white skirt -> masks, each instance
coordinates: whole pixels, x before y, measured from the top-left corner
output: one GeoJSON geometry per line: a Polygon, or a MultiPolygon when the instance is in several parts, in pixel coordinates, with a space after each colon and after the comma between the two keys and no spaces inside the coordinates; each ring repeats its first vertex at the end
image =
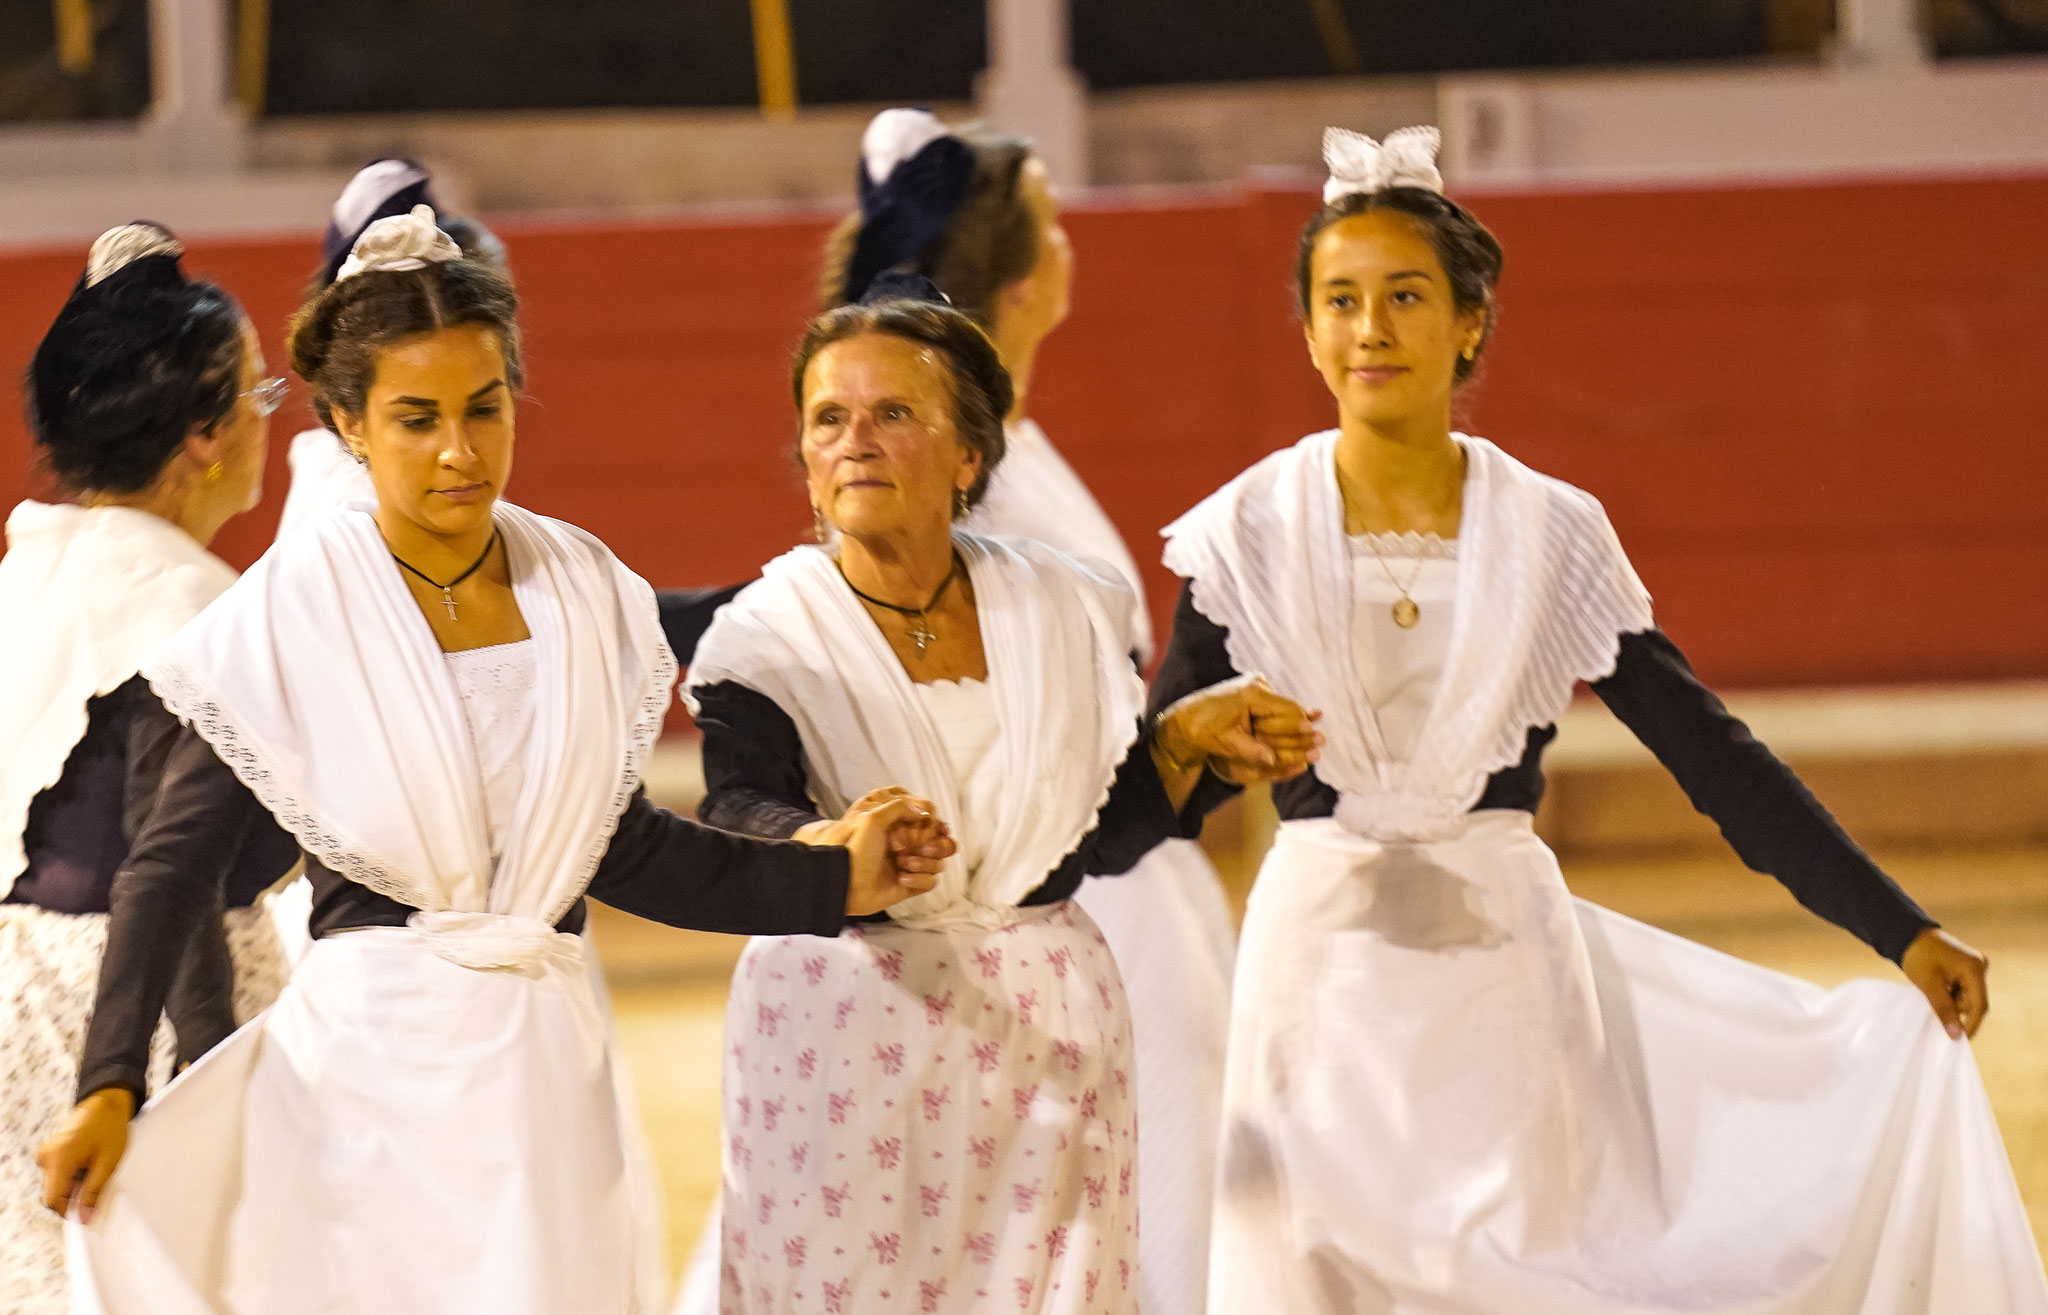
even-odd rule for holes
{"type": "Polygon", "coordinates": [[[737,970],[727,1014],[724,1107],[722,1309],[729,1313],[818,1312],[827,1315],[996,1309],[1063,1315],[1134,1312],[1137,1280],[1136,1124],[1127,1004],[1107,945],[1085,913],[1070,903],[1018,910],[1018,921],[998,931],[864,925],[834,938],[756,938],[737,970]]]}
{"type": "Polygon", "coordinates": [[[2043,1315],[2048,1286],[1969,1047],[1949,1041],[1917,991],[1866,979],[1829,992],[1707,949],[1574,899],[1525,813],[1483,812],[1443,843],[1380,845],[1325,820],[1286,823],[1264,865],[1244,925],[1233,1014],[1210,1303],[1212,1311],[1428,1315],[2043,1315]]]}
{"type": "MultiPolygon", "coordinates": [[[[36,1149],[75,1102],[79,1064],[95,998],[108,925],[107,914],[63,914],[24,904],[0,904],[0,1013],[10,1021],[0,1033],[0,1310],[12,1315],[60,1315],[69,1310],[61,1220],[41,1205],[42,1173],[35,1161],[36,1149]]],[[[276,997],[288,970],[266,918],[256,909],[229,910],[225,923],[235,972],[233,1007],[238,1023],[256,1015],[276,997]]],[[[176,1044],[169,1025],[160,1023],[152,1043],[148,1080],[153,1091],[171,1081],[176,1044]]]]}
{"type": "Polygon", "coordinates": [[[179,1078],[138,1117],[123,1164],[90,1227],[69,1226],[83,1310],[158,1315],[486,1315],[620,1315],[638,1310],[634,1221],[608,1046],[578,937],[557,934],[528,919],[478,919],[492,923],[483,961],[457,938],[389,927],[350,931],[316,942],[274,1007],[179,1078]],[[511,967],[463,967],[462,957],[511,967]]]}
{"type": "Polygon", "coordinates": [[[1086,880],[1074,899],[1098,925],[1113,954],[1129,998],[1136,1058],[1141,1231],[1140,1308],[1146,1315],[1201,1315],[1204,1304],[1216,1144],[1222,1104],[1235,932],[1217,873],[1197,844],[1172,839],[1157,847],[1126,875],[1086,880]]]}

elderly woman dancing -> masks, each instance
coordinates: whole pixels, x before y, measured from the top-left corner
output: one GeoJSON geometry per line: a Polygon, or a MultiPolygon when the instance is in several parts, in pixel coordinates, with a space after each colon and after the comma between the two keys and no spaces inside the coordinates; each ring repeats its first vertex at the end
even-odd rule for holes
{"type": "Polygon", "coordinates": [[[339,509],[289,535],[143,670],[187,727],[170,747],[156,814],[116,878],[108,948],[74,1115],[46,1149],[48,1201],[81,1206],[82,1308],[122,1312],[290,1311],[625,1315],[636,1308],[634,1230],[613,1072],[579,937],[586,894],[669,924],[739,932],[837,933],[846,915],[873,912],[932,883],[918,854],[890,848],[900,826],[920,841],[916,801],[894,796],[833,832],[846,849],[766,842],[704,829],[649,805],[637,781],[675,679],[650,590],[591,535],[500,501],[512,465],[514,400],[524,380],[514,294],[496,267],[465,258],[424,208],[370,225],[332,286],[311,299],[293,325],[293,366],[313,387],[322,417],[367,463],[377,503],[339,509]],[[273,1008],[178,1080],[128,1129],[140,1059],[176,953],[220,885],[233,834],[269,810],[307,851],[316,941],[273,1008]]]}
{"type": "Polygon", "coordinates": [[[1000,460],[1011,382],[986,334],[920,280],[889,277],[862,303],[815,320],[796,357],[800,452],[812,504],[837,541],[781,556],[715,620],[699,649],[689,688],[705,734],[706,821],[759,834],[834,838],[842,811],[879,786],[901,784],[933,800],[960,847],[932,890],[828,942],[765,938],[751,944],[736,975],[727,1020],[723,1307],[728,1311],[952,1311],[996,1303],[1030,1313],[1136,1310],[1135,1110],[1128,1005],[1104,939],[1071,897],[1085,874],[1125,871],[1173,830],[1175,807],[1212,754],[1249,778],[1293,775],[1313,760],[1316,739],[1307,716],[1254,681],[1193,695],[1145,730],[1126,586],[1035,541],[987,539],[957,529],[1000,460]]]}

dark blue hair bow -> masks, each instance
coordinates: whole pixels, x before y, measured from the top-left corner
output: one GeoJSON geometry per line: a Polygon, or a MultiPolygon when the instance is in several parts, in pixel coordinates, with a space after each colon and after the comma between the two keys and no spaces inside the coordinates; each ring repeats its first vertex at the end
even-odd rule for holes
{"type": "Polygon", "coordinates": [[[967,197],[976,165],[973,152],[966,142],[950,135],[936,138],[897,165],[880,185],[871,180],[864,161],[859,170],[861,227],[841,292],[847,302],[861,301],[878,275],[893,267],[916,259],[944,231],[967,197]]]}
{"type": "Polygon", "coordinates": [[[324,231],[322,247],[324,264],[322,275],[323,286],[332,285],[356,242],[370,225],[380,219],[409,213],[415,205],[426,204],[440,214],[440,207],[432,196],[430,179],[422,179],[410,184],[385,198],[355,230],[342,233],[331,220],[324,231]]]}
{"type": "Polygon", "coordinates": [[[911,300],[951,306],[951,301],[931,279],[923,275],[893,269],[883,271],[872,279],[857,304],[865,306],[892,300],[911,300]]]}

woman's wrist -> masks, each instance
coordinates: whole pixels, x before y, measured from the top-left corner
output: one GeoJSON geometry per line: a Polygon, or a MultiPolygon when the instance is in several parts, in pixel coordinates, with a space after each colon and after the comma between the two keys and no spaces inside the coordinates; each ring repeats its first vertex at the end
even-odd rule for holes
{"type": "Polygon", "coordinates": [[[1152,740],[1166,766],[1177,775],[1184,775],[1198,771],[1205,765],[1208,756],[1188,741],[1173,707],[1156,714],[1152,722],[1152,740]]]}

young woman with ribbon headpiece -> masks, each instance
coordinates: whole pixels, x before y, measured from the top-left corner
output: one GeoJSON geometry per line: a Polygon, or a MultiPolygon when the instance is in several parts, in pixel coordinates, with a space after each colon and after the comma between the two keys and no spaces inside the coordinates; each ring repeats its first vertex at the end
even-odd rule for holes
{"type": "Polygon", "coordinates": [[[338,275],[294,320],[293,367],[312,385],[322,417],[366,460],[378,500],[325,515],[288,536],[143,669],[186,728],[170,747],[156,812],[116,879],[111,931],[74,1114],[45,1150],[49,1202],[79,1208],[75,1273],[84,1309],[123,1311],[626,1312],[639,1308],[630,1194],[608,1047],[578,938],[586,894],[670,924],[728,931],[836,934],[846,916],[870,913],[923,888],[950,847],[915,800],[898,792],[858,811],[832,837],[846,848],[763,842],[705,829],[648,805],[637,781],[676,674],[648,588],[591,536],[500,500],[512,463],[514,398],[523,381],[515,295],[497,268],[464,257],[424,207],[370,225],[338,275]],[[268,810],[306,851],[317,940],[274,1007],[184,1074],[127,1129],[148,1029],[163,999],[175,951],[220,884],[225,836],[268,810]]]}
{"type": "MultiPolygon", "coordinates": [[[[1251,670],[1322,714],[1328,743],[1315,773],[1275,789],[1284,821],[1247,909],[1233,1008],[1209,1307],[1237,1313],[1407,1311],[1534,1315],[2048,1310],[2040,1262],[1967,1044],[1986,1009],[1984,957],[1942,932],[1844,834],[1818,802],[1691,674],[1594,499],[1449,426],[1451,402],[1489,338],[1502,251],[1479,221],[1441,193],[1434,129],[1403,129],[1384,143],[1332,129],[1325,205],[1303,232],[1297,269],[1308,351],[1339,405],[1340,426],[1263,459],[1166,529],[1166,563],[1187,581],[1154,702],[1251,670]],[[1902,967],[1915,988],[1862,980],[1828,993],[1573,900],[1531,825],[1553,723],[1585,680],[1657,755],[1745,860],[1902,967]]],[[[1194,791],[1196,811],[1232,788],[1213,774],[1194,791]]]]}
{"type": "MultiPolygon", "coordinates": [[[[1025,141],[976,131],[954,131],[923,110],[891,109],[872,120],[863,142],[859,209],[827,243],[823,287],[827,307],[858,300],[879,271],[900,267],[925,276],[991,335],[1015,384],[1013,405],[1005,418],[1006,451],[983,499],[963,525],[975,533],[1033,539],[1109,567],[1133,592],[1134,647],[1142,664],[1153,657],[1152,625],[1138,566],[1107,513],[1027,411],[1027,394],[1040,345],[1067,318],[1074,259],[1045,168],[1025,141]]],[[[1234,943],[1232,919],[1215,870],[1195,843],[1175,836],[1116,879],[1085,881],[1075,897],[1107,939],[1124,981],[1131,1008],[1140,1117],[1143,1310],[1200,1315],[1234,943]]]]}
{"type": "MultiPolygon", "coordinates": [[[[0,611],[14,631],[0,667],[0,990],[9,1020],[0,1047],[0,1309],[30,1315],[69,1311],[60,1220],[41,1209],[36,1147],[71,1105],[106,936],[115,872],[150,815],[178,724],[137,674],[146,657],[234,582],[235,573],[205,548],[224,523],[259,500],[269,424],[283,381],[263,378],[263,357],[241,307],[222,289],[181,272],[182,245],[164,228],[139,222],[110,230],[94,243],[85,271],[37,349],[27,379],[30,426],[48,469],[78,496],[75,503],[22,502],[7,520],[8,551],[0,561],[0,611]]],[[[156,1083],[206,1051],[274,998],[285,977],[285,960],[256,903],[298,858],[290,837],[260,818],[238,835],[224,835],[226,923],[201,917],[165,1006],[176,1038],[159,1028],[148,1068],[156,1083]]]]}
{"type": "Polygon", "coordinates": [[[691,671],[689,691],[705,739],[706,821],[759,834],[834,837],[843,812],[877,787],[899,783],[931,799],[961,847],[932,890],[832,940],[756,939],[736,971],[727,1017],[721,1309],[731,1312],[1016,1309],[1028,1312],[1133,1312],[1138,1299],[1134,1077],[1124,990],[1103,938],[1072,897],[1085,874],[1124,872],[1174,828],[1174,806],[1212,753],[1257,776],[1290,776],[1314,759],[1315,731],[1297,708],[1250,680],[1193,696],[1147,729],[1134,665],[1130,591],[1110,571],[1029,540],[985,537],[960,528],[1003,460],[1012,383],[989,337],[922,280],[886,275],[863,301],[814,320],[798,352],[793,379],[808,495],[829,541],[784,554],[712,622],[691,671]]]}

